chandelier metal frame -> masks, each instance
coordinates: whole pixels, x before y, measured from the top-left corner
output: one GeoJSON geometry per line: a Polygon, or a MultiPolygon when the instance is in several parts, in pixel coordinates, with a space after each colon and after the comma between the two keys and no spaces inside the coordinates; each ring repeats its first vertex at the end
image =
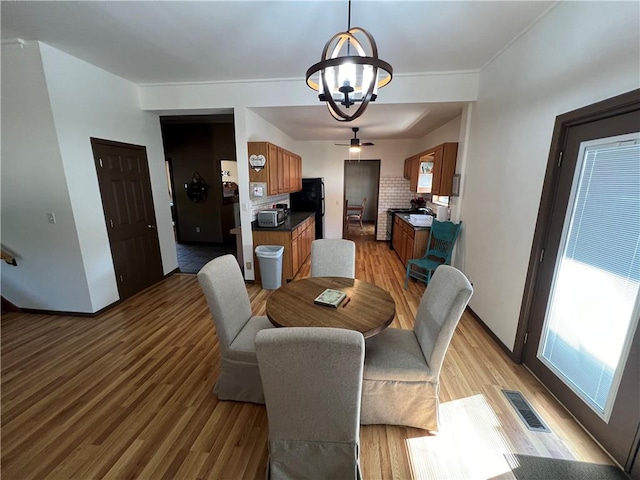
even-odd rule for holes
{"type": "Polygon", "coordinates": [[[378,50],[374,37],[361,27],[351,27],[351,0],[349,2],[348,28],[346,32],[340,32],[334,35],[326,44],[322,52],[321,61],[310,67],[306,73],[306,82],[309,87],[319,92],[319,100],[327,103],[328,110],[336,120],[346,122],[351,121],[361,116],[370,102],[377,99],[377,89],[384,87],[391,81],[393,74],[392,66],[378,57],[378,50]],[[336,76],[340,67],[347,64],[360,65],[371,67],[370,80],[365,93],[362,89],[362,85],[352,85],[352,81],[346,81],[341,85],[337,85],[338,82],[328,81],[328,76],[336,76]],[[356,38],[356,34],[360,34],[367,40],[370,53],[368,56],[361,41],[356,38]],[[352,115],[346,111],[356,103],[360,103],[352,115]],[[319,71],[319,82],[314,81],[311,77],[319,71]],[[346,55],[339,55],[344,48],[346,43],[346,55]],[[351,55],[351,47],[356,51],[357,55],[351,55]],[[382,79],[378,80],[380,73],[385,74],[382,79]],[[338,88],[330,88],[335,84],[338,88]],[[340,109],[339,104],[345,107],[340,109]]]}

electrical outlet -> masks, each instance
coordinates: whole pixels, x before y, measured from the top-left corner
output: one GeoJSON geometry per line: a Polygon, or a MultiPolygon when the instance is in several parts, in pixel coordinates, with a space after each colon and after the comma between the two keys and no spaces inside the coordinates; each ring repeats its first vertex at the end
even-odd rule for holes
{"type": "Polygon", "coordinates": [[[196,227],[196,233],[200,233],[201,231],[200,227],[196,227]]]}
{"type": "Polygon", "coordinates": [[[246,266],[246,270],[251,270],[252,268],[252,263],[251,261],[247,261],[245,265],[246,266]]]}

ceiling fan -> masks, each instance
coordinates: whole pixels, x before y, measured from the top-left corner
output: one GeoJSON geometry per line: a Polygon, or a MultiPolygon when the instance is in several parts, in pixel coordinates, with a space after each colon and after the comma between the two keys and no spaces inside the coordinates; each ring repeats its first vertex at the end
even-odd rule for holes
{"type": "Polygon", "coordinates": [[[350,140],[350,144],[336,144],[334,145],[341,146],[349,146],[351,151],[352,148],[356,151],[359,151],[360,147],[367,146],[373,146],[374,144],[370,142],[361,142],[357,137],[357,132],[359,131],[359,127],[353,127],[352,130],[354,133],[354,138],[350,140]]]}

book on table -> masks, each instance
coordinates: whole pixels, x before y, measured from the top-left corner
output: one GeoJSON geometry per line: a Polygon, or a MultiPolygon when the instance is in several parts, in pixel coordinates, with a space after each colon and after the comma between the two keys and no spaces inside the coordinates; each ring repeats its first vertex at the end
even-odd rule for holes
{"type": "Polygon", "coordinates": [[[340,304],[346,297],[346,293],[342,291],[338,290],[330,289],[325,289],[319,296],[315,298],[314,303],[317,304],[337,308],[340,304]]]}

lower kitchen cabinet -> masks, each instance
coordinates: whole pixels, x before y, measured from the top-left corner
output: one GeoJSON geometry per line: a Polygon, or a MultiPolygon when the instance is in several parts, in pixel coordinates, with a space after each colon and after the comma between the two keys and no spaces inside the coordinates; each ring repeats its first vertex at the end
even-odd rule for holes
{"type": "Polygon", "coordinates": [[[399,215],[394,215],[394,219],[393,236],[391,242],[394,249],[405,266],[407,265],[408,260],[415,258],[421,258],[425,253],[430,231],[430,228],[419,227],[415,227],[406,221],[399,215]]]}
{"type": "MultiPolygon", "coordinates": [[[[300,221],[288,222],[283,226],[276,229],[262,228],[254,228],[252,233],[254,248],[260,245],[280,245],[284,246],[282,269],[282,282],[284,283],[289,280],[293,279],[309,256],[311,249],[311,243],[315,237],[315,214],[308,214],[310,215],[300,221]]],[[[257,281],[260,277],[259,262],[254,253],[255,277],[257,281]]]]}
{"type": "Polygon", "coordinates": [[[293,277],[297,273],[310,254],[311,250],[311,243],[315,237],[315,217],[310,217],[302,224],[292,231],[291,237],[292,247],[292,267],[293,277]]]}

